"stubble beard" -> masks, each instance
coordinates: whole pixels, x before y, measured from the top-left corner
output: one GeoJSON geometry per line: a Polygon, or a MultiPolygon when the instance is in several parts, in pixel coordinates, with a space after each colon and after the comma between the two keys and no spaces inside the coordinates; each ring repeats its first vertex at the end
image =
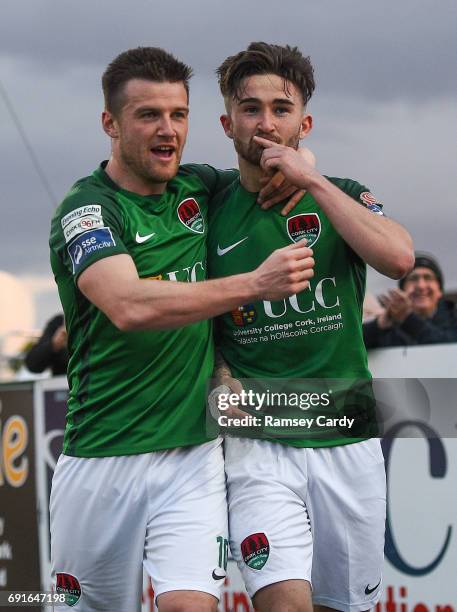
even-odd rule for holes
{"type": "Polygon", "coordinates": [[[146,184],[153,186],[167,182],[173,178],[177,173],[180,161],[180,155],[173,166],[169,166],[165,168],[155,168],[153,163],[143,159],[140,152],[132,151],[129,146],[120,146],[119,152],[122,163],[129,173],[139,179],[146,184]]]}
{"type": "MultiPolygon", "coordinates": [[[[237,153],[242,159],[254,166],[260,166],[260,163],[264,147],[258,144],[251,138],[248,144],[239,139],[234,136],[234,146],[237,153]]],[[[279,139],[274,139],[259,133],[255,135],[279,144],[283,144],[297,150],[300,142],[300,129],[297,134],[288,139],[288,141],[284,143],[280,142],[279,139]]]]}

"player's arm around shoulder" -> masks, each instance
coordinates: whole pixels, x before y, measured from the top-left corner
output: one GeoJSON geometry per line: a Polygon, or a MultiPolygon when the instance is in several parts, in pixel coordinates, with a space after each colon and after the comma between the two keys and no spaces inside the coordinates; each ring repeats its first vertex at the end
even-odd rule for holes
{"type": "Polygon", "coordinates": [[[266,299],[271,300],[281,299],[306,289],[313,274],[312,250],[298,243],[275,251],[253,272],[213,280],[194,283],[144,279],[139,278],[133,259],[127,254],[121,254],[97,260],[80,274],[77,281],[80,291],[122,331],[129,331],[145,329],[172,329],[216,316],[252,300],[266,299]]]}
{"type": "Polygon", "coordinates": [[[348,185],[347,193],[325,177],[293,149],[271,143],[255,136],[256,141],[265,147],[260,164],[267,170],[280,169],[289,180],[298,187],[305,189],[310,193],[338,232],[347,243],[363,260],[381,273],[395,279],[399,279],[409,272],[414,264],[414,254],[411,236],[403,226],[380,213],[380,206],[374,212],[361,197],[365,192],[371,195],[368,189],[353,181],[346,181],[348,185]]]}

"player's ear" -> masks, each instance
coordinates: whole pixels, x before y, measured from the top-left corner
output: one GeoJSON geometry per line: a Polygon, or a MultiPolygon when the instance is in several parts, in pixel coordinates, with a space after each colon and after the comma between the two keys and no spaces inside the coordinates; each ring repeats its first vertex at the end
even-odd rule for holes
{"type": "Polygon", "coordinates": [[[118,124],[112,113],[106,110],[102,111],[102,125],[103,129],[107,135],[111,138],[116,139],[119,137],[118,124]]]}
{"type": "Polygon", "coordinates": [[[311,114],[305,113],[302,118],[300,128],[300,139],[304,138],[307,134],[308,135],[312,128],[313,122],[311,114]]]}
{"type": "Polygon", "coordinates": [[[220,116],[220,121],[224,130],[226,135],[230,138],[233,138],[232,125],[231,119],[229,115],[225,114],[220,116]]]}

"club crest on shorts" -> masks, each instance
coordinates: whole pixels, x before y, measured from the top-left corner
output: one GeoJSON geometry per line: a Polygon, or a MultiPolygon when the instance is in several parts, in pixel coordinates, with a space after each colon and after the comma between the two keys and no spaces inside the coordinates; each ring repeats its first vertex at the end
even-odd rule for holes
{"type": "Polygon", "coordinates": [[[80,599],[82,590],[80,584],[78,580],[75,576],[65,573],[56,573],[56,593],[65,594],[65,603],[71,607],[75,605],[80,599]]]}
{"type": "Polygon", "coordinates": [[[318,240],[321,230],[321,225],[319,217],[317,213],[307,213],[295,215],[287,219],[287,231],[290,238],[295,243],[303,239],[307,240],[306,247],[312,247],[318,240]]]}
{"type": "Polygon", "coordinates": [[[203,234],[204,232],[204,221],[198,202],[193,198],[187,198],[178,205],[177,212],[178,218],[185,227],[196,233],[203,234]]]}
{"type": "Polygon", "coordinates": [[[265,565],[269,557],[270,547],[268,539],[265,533],[254,533],[244,539],[241,544],[241,551],[244,561],[249,568],[256,570],[261,570],[265,565]]]}
{"type": "Polygon", "coordinates": [[[231,311],[232,321],[239,327],[243,327],[255,322],[257,318],[257,313],[255,308],[253,304],[248,304],[239,307],[231,311]]]}

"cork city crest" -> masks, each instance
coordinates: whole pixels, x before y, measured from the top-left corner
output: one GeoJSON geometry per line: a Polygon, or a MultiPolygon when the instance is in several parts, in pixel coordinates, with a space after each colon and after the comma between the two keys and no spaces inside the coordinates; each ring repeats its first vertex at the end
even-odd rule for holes
{"type": "Polygon", "coordinates": [[[71,607],[75,605],[80,599],[82,590],[79,582],[77,578],[71,574],[65,573],[56,573],[56,593],[64,594],[65,596],[66,604],[71,607]]]}
{"type": "Polygon", "coordinates": [[[287,231],[289,236],[293,242],[297,242],[305,238],[307,242],[306,247],[312,247],[317,241],[321,231],[321,225],[319,217],[317,213],[307,213],[295,215],[287,219],[287,231]]]}
{"type": "Polygon", "coordinates": [[[254,533],[244,539],[241,544],[241,551],[244,561],[249,568],[256,570],[261,570],[268,560],[270,549],[269,541],[265,533],[254,533]]]}
{"type": "Polygon", "coordinates": [[[196,233],[203,234],[205,229],[203,216],[202,216],[198,202],[193,198],[187,198],[178,205],[177,212],[178,217],[182,224],[190,230],[196,233]]]}

